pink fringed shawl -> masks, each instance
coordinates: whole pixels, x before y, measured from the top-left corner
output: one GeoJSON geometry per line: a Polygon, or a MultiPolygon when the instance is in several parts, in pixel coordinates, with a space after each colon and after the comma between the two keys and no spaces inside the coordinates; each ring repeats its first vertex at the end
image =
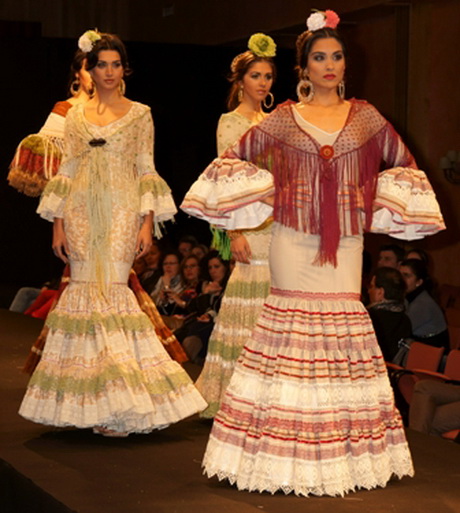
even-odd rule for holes
{"type": "Polygon", "coordinates": [[[300,231],[320,235],[320,246],[316,264],[323,265],[328,262],[336,266],[336,255],[341,236],[355,235],[370,227],[378,174],[384,161],[387,167],[417,167],[414,159],[389,122],[371,105],[364,101],[351,100],[351,108],[345,125],[333,146],[322,146],[296,123],[292,109],[293,102],[289,101],[281,105],[261,123],[247,132],[236,146],[226,152],[223,157],[236,158],[254,163],[258,167],[270,170],[274,174],[275,190],[274,218],[277,222],[300,231]],[[364,228],[362,219],[364,211],[364,228]]]}

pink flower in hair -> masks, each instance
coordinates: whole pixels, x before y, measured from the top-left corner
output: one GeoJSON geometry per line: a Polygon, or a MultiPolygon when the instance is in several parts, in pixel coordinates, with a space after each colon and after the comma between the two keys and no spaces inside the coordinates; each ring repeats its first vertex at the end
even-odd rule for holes
{"type": "Polygon", "coordinates": [[[334,11],[330,10],[326,10],[325,12],[324,10],[325,20],[325,27],[330,27],[328,28],[334,29],[336,28],[340,21],[339,17],[334,11]]]}

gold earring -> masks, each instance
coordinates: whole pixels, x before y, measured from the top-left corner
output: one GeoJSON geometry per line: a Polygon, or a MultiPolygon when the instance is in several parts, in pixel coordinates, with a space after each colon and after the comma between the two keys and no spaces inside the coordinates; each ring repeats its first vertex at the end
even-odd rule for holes
{"type": "Polygon", "coordinates": [[[126,85],[124,80],[123,79],[120,81],[119,88],[119,92],[121,96],[124,96],[126,92],[126,85]]]}
{"type": "Polygon", "coordinates": [[[243,99],[244,94],[243,87],[240,87],[240,88],[238,92],[238,99],[239,103],[241,103],[243,99]]]}
{"type": "Polygon", "coordinates": [[[298,85],[296,90],[299,101],[303,103],[307,103],[311,102],[313,98],[315,93],[313,83],[308,79],[308,75],[306,77],[299,81],[298,85]]]}
{"type": "Polygon", "coordinates": [[[81,87],[80,81],[78,77],[74,79],[75,80],[71,83],[70,90],[72,96],[76,96],[80,93],[81,87]]]}
{"type": "Polygon", "coordinates": [[[270,109],[273,106],[274,102],[274,96],[270,91],[265,98],[264,97],[263,104],[266,109],[270,109]],[[267,98],[270,97],[270,101],[269,105],[267,102],[267,98]]]}
{"type": "Polygon", "coordinates": [[[343,100],[345,97],[345,83],[343,79],[339,84],[338,87],[338,93],[339,97],[343,100]]]}

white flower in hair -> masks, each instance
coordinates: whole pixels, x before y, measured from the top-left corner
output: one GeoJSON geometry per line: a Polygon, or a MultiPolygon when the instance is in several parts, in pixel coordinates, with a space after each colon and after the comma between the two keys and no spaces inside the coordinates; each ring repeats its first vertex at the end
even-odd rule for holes
{"type": "Polygon", "coordinates": [[[326,23],[325,17],[323,13],[321,12],[313,12],[308,18],[306,22],[308,30],[313,31],[320,29],[325,27],[326,23]]]}
{"type": "Polygon", "coordinates": [[[78,46],[82,51],[86,53],[90,52],[93,48],[95,42],[102,38],[97,31],[93,30],[88,30],[79,38],[78,42],[78,46]]]}

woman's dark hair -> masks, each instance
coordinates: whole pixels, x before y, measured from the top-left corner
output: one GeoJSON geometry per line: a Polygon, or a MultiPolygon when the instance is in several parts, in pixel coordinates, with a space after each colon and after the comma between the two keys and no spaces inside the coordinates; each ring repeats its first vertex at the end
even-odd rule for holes
{"type": "Polygon", "coordinates": [[[180,273],[183,284],[187,284],[187,281],[184,275],[184,270],[185,266],[189,260],[195,260],[197,264],[199,271],[198,275],[198,279],[199,281],[201,276],[201,272],[200,259],[196,256],[192,254],[182,259],[180,266],[180,273]]]}
{"type": "Polygon", "coordinates": [[[335,38],[340,44],[344,54],[346,57],[346,48],[343,40],[337,31],[331,28],[327,27],[313,31],[306,31],[299,35],[296,42],[296,60],[297,64],[296,69],[299,80],[303,78],[303,74],[308,62],[308,56],[310,53],[313,45],[317,40],[327,38],[335,38]]]}
{"type": "Polygon", "coordinates": [[[230,111],[235,109],[239,105],[238,94],[240,87],[240,83],[243,79],[244,76],[252,65],[259,62],[266,62],[271,66],[273,75],[273,81],[276,77],[276,67],[272,58],[268,57],[260,57],[249,50],[236,56],[231,63],[231,72],[227,80],[231,83],[231,86],[227,100],[227,107],[230,111]]]}
{"type": "Polygon", "coordinates": [[[406,257],[407,259],[409,254],[413,253],[417,254],[420,260],[424,263],[427,268],[429,267],[430,260],[429,256],[427,252],[420,248],[415,248],[408,250],[406,253],[406,257]]]}
{"type": "Polygon", "coordinates": [[[76,80],[76,76],[80,71],[83,66],[84,61],[88,55],[79,48],[75,53],[71,63],[69,77],[68,85],[68,89],[72,95],[73,91],[72,89],[74,81],[76,80]]]}
{"type": "Polygon", "coordinates": [[[225,287],[226,284],[230,275],[230,268],[229,261],[223,259],[217,250],[211,250],[201,261],[200,263],[202,267],[203,274],[206,280],[211,280],[209,273],[208,267],[210,260],[214,259],[218,259],[224,266],[226,270],[224,278],[222,281],[221,286],[225,287]]]}
{"type": "Polygon", "coordinates": [[[400,267],[404,266],[410,268],[415,276],[416,276],[417,280],[421,280],[425,283],[429,277],[427,268],[423,261],[418,259],[409,258],[404,260],[400,263],[400,267]]]}
{"type": "Polygon", "coordinates": [[[95,42],[91,51],[86,54],[87,61],[86,64],[86,68],[88,71],[94,68],[97,64],[99,57],[99,52],[106,50],[113,50],[119,53],[125,76],[129,76],[131,72],[128,61],[127,52],[124,44],[118,36],[114,34],[104,33],[100,33],[101,38],[95,42]]]}

